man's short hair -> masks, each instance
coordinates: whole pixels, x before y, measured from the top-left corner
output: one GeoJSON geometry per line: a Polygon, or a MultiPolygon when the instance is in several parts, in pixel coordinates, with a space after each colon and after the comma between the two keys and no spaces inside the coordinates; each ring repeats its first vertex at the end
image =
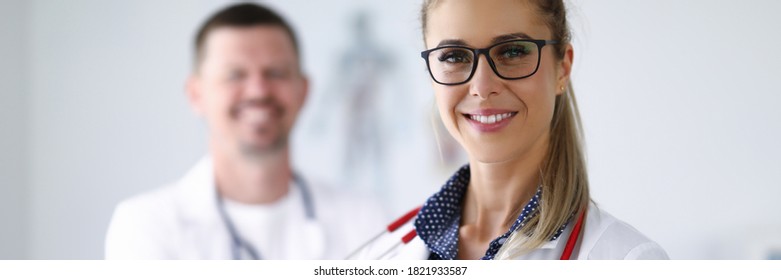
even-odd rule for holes
{"type": "Polygon", "coordinates": [[[281,28],[288,33],[293,45],[296,55],[299,56],[299,49],[295,34],[291,26],[277,13],[266,7],[252,3],[242,3],[229,6],[215,13],[202,25],[197,34],[195,40],[195,69],[201,64],[204,54],[205,42],[210,33],[218,28],[225,27],[250,27],[258,25],[276,26],[281,28]]]}

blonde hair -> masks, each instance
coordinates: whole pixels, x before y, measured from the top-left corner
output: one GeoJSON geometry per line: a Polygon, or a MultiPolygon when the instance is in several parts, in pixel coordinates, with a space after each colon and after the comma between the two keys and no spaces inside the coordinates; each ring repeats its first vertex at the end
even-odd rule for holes
{"type": "MultiPolygon", "coordinates": [[[[540,168],[542,192],[536,214],[525,220],[524,225],[511,235],[496,255],[496,259],[513,258],[536,249],[548,242],[561,226],[587,208],[590,198],[585,156],[583,149],[583,134],[582,125],[572,83],[568,82],[565,92],[556,97],[554,112],[550,127],[550,136],[547,154],[540,168]]],[[[553,46],[558,59],[562,59],[571,40],[571,33],[567,22],[565,6],[563,0],[528,0],[537,7],[537,13],[550,29],[553,39],[561,42],[553,46]]],[[[444,0],[424,0],[421,12],[422,31],[425,39],[428,12],[444,0]]],[[[525,205],[519,201],[514,217],[518,216],[525,205]]]]}

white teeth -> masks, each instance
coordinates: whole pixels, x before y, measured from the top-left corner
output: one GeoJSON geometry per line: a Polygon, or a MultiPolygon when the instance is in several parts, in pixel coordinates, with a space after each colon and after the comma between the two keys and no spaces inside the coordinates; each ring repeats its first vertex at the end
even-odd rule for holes
{"type": "Polygon", "coordinates": [[[503,120],[508,118],[512,116],[512,113],[505,113],[501,114],[498,114],[486,116],[482,115],[470,115],[470,119],[474,120],[481,123],[488,124],[492,124],[503,120]]]}

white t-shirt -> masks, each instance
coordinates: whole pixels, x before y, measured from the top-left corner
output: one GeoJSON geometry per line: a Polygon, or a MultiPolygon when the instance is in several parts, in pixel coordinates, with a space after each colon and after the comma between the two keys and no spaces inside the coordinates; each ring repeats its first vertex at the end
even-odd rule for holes
{"type": "MultiPolygon", "coordinates": [[[[256,251],[261,258],[266,259],[291,259],[291,254],[286,253],[282,245],[278,240],[284,240],[284,236],[290,236],[289,232],[297,229],[289,223],[293,220],[300,220],[295,210],[294,203],[303,203],[300,189],[291,185],[290,191],[278,201],[268,204],[246,204],[230,200],[223,197],[223,204],[227,215],[233,224],[239,237],[256,251]]],[[[249,259],[245,247],[240,250],[243,258],[249,259]]]]}

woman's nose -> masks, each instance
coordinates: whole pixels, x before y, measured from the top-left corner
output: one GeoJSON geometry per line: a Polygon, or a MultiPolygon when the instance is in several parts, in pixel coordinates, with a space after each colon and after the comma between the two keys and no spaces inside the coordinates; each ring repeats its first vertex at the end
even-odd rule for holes
{"type": "Polygon", "coordinates": [[[478,97],[482,99],[487,99],[490,95],[499,93],[501,86],[501,79],[493,70],[490,65],[486,56],[484,55],[478,57],[476,70],[470,81],[470,94],[478,97]]]}

